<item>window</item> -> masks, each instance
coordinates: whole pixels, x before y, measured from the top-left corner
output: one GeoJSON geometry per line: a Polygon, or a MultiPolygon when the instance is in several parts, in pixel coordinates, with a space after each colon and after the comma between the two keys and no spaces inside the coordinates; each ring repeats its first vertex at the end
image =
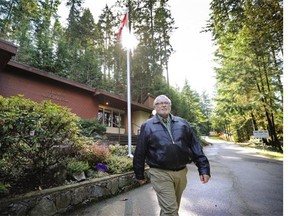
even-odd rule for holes
{"type": "Polygon", "coordinates": [[[111,122],[112,118],[111,117],[111,111],[110,110],[106,110],[105,108],[104,113],[104,124],[108,126],[109,127],[111,127],[111,122]]]}
{"type": "Polygon", "coordinates": [[[103,108],[99,108],[98,113],[98,117],[97,118],[99,122],[103,123],[103,108]]]}
{"type": "Polygon", "coordinates": [[[123,128],[124,126],[124,113],[125,112],[121,111],[99,107],[98,116],[98,121],[103,123],[104,124],[108,127],[116,127],[123,128]]]}

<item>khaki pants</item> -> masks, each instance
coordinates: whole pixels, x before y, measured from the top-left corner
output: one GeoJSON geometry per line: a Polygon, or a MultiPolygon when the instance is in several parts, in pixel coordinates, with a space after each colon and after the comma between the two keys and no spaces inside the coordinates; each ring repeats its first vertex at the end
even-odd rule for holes
{"type": "Polygon", "coordinates": [[[179,171],[174,171],[164,170],[156,168],[150,168],[149,173],[152,185],[157,195],[159,205],[161,209],[160,216],[178,216],[178,212],[180,205],[181,197],[184,190],[187,184],[187,167],[179,171]]]}

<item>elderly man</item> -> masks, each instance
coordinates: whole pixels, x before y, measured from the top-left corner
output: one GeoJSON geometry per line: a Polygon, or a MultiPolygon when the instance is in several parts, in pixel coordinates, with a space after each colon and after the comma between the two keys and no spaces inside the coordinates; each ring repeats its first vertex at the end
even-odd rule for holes
{"type": "Polygon", "coordinates": [[[144,171],[145,165],[145,160],[149,167],[149,176],[153,187],[156,192],[160,209],[161,207],[160,215],[163,216],[169,215],[178,216],[178,212],[182,195],[187,183],[187,164],[193,161],[198,168],[200,179],[203,183],[208,183],[210,176],[210,167],[208,159],[204,154],[201,146],[192,130],[186,120],[171,114],[171,101],[166,95],[160,95],[154,99],[154,107],[157,114],[142,124],[133,160],[133,166],[136,178],[140,185],[145,183],[144,171]]]}

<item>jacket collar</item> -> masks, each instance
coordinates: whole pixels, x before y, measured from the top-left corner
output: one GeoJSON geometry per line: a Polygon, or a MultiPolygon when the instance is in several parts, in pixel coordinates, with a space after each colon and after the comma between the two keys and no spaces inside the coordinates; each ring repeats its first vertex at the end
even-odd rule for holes
{"type": "MultiPolygon", "coordinates": [[[[159,118],[157,114],[155,115],[154,115],[153,119],[153,123],[156,124],[161,122],[161,120],[159,118]]],[[[175,122],[178,121],[174,115],[170,114],[169,114],[171,121],[171,122],[175,122]]]]}

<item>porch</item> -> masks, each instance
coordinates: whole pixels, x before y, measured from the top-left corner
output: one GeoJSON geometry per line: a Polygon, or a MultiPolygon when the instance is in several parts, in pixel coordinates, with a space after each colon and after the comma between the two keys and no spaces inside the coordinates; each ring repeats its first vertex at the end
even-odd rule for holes
{"type": "MultiPolygon", "coordinates": [[[[112,141],[115,141],[119,142],[120,145],[128,145],[128,135],[126,134],[116,134],[108,133],[106,134],[108,139],[112,141]]],[[[132,135],[131,138],[131,145],[137,146],[136,145],[137,143],[137,139],[138,135],[132,135]]]]}

